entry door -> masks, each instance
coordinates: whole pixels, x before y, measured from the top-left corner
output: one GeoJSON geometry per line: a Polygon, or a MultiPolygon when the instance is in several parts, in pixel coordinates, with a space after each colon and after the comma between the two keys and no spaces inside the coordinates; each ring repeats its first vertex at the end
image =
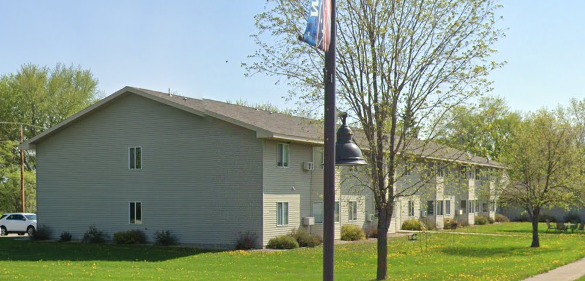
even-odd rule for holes
{"type": "Polygon", "coordinates": [[[26,218],[22,215],[18,214],[14,214],[14,215],[9,216],[6,221],[7,221],[7,227],[8,231],[26,231],[26,218]]]}

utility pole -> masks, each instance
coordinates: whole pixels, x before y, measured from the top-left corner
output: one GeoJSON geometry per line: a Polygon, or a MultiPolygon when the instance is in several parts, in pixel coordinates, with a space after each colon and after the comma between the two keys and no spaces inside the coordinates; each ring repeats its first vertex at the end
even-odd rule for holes
{"type": "MultiPolygon", "coordinates": [[[[25,184],[24,167],[25,159],[24,154],[24,150],[20,149],[21,163],[21,188],[22,208],[22,212],[25,213],[26,211],[26,207],[25,188],[25,184]]],[[[23,124],[20,125],[20,129],[21,145],[24,141],[23,124]]]]}

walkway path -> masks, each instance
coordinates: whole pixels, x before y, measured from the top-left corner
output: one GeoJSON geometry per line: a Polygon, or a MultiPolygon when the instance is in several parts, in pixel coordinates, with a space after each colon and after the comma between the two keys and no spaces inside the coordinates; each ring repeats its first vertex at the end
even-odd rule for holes
{"type": "Polygon", "coordinates": [[[576,280],[585,275],[585,258],[577,261],[558,268],[552,270],[548,272],[525,279],[524,281],[569,281],[576,280]]]}

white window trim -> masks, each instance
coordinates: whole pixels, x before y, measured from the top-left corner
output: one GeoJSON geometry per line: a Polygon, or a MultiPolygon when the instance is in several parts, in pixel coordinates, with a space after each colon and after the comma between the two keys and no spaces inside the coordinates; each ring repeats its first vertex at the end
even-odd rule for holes
{"type": "MultiPolygon", "coordinates": [[[[324,202],[320,201],[314,201],[312,207],[313,207],[312,212],[313,217],[315,217],[314,212],[315,214],[315,208],[314,208],[316,203],[319,204],[321,204],[321,208],[322,218],[320,219],[324,220],[324,202]]],[[[324,222],[317,222],[315,218],[315,224],[321,224],[324,222]]]]}
{"type": "Polygon", "coordinates": [[[143,166],[143,158],[144,160],[143,154],[143,150],[142,146],[136,146],[132,147],[128,147],[128,170],[141,170],[143,166]],[[137,167],[131,168],[131,158],[130,149],[134,148],[134,164],[136,167],[136,148],[140,148],[141,153],[140,164],[140,168],[135,168],[137,167]]]}
{"type": "Polygon", "coordinates": [[[341,205],[340,201],[334,201],[334,223],[341,223],[341,205]],[[335,221],[335,213],[336,209],[338,213],[338,221],[335,221]],[[337,208],[335,208],[335,206],[337,203],[337,208]]]}
{"type": "Polygon", "coordinates": [[[128,224],[133,225],[142,225],[143,219],[144,221],[143,210],[143,205],[142,201],[129,201],[128,204],[128,224]],[[140,209],[140,223],[136,223],[136,218],[135,216],[135,221],[133,224],[131,221],[131,214],[130,207],[131,203],[134,203],[134,213],[136,217],[136,203],[140,203],[141,208],[140,209]]]}
{"type": "Polygon", "coordinates": [[[444,216],[444,200],[436,200],[435,203],[435,215],[438,216],[444,216]]]}
{"type": "Polygon", "coordinates": [[[349,201],[349,216],[348,221],[357,221],[358,219],[358,206],[357,201],[349,201]],[[353,206],[355,206],[355,210],[354,211],[353,206]],[[354,215],[355,212],[355,217],[354,215]]]}
{"type": "Polygon", "coordinates": [[[451,201],[450,199],[448,200],[444,200],[445,204],[445,215],[451,215],[451,201]]]}
{"type": "Polygon", "coordinates": [[[290,165],[290,145],[286,143],[277,143],[277,167],[282,168],[288,168],[290,165]],[[283,148],[282,154],[283,158],[282,165],[283,166],[279,165],[279,147],[281,144],[283,148]],[[285,166],[284,155],[284,147],[287,147],[286,151],[288,152],[286,164],[285,166]]]}
{"type": "Polygon", "coordinates": [[[281,202],[277,202],[276,205],[276,225],[279,226],[288,226],[290,221],[289,212],[290,205],[289,202],[283,202],[285,201],[281,202]],[[282,215],[281,221],[283,222],[280,224],[279,223],[279,205],[282,204],[282,207],[283,209],[281,213],[282,215]],[[284,219],[285,218],[284,207],[286,203],[286,223],[284,219]]]}
{"type": "Polygon", "coordinates": [[[415,211],[415,204],[414,200],[409,200],[408,203],[408,217],[414,217],[416,212],[415,211]]]}

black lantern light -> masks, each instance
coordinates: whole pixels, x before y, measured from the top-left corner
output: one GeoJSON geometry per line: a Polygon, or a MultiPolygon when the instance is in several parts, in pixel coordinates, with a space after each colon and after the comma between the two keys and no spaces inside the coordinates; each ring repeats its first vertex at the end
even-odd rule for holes
{"type": "Polygon", "coordinates": [[[363,157],[362,153],[360,149],[352,140],[353,131],[346,125],[347,113],[342,112],[338,114],[342,119],[342,123],[341,127],[337,130],[336,152],[335,153],[336,157],[335,161],[335,165],[340,166],[350,166],[365,165],[367,164],[363,157]]]}

